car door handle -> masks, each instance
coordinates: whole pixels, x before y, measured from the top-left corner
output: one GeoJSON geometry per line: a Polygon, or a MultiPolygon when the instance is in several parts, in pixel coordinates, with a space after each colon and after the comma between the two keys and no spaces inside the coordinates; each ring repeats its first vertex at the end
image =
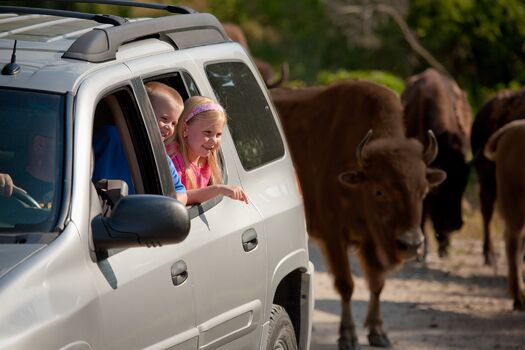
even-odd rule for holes
{"type": "Polygon", "coordinates": [[[171,273],[172,281],[175,286],[181,285],[188,277],[187,265],[186,264],[183,260],[179,260],[172,265],[171,269],[171,273]]]}
{"type": "Polygon", "coordinates": [[[257,247],[258,243],[257,232],[252,228],[251,228],[247,230],[242,234],[242,242],[244,251],[247,252],[251,251],[257,247]]]}

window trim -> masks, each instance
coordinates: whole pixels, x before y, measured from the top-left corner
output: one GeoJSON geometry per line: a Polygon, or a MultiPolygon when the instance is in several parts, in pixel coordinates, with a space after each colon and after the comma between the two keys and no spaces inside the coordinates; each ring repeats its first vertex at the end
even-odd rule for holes
{"type": "Polygon", "coordinates": [[[151,153],[155,172],[160,186],[158,194],[175,197],[175,191],[171,177],[168,162],[166,161],[164,149],[153,111],[144,85],[141,77],[132,78],[131,82],[133,93],[136,100],[140,119],[145,129],[147,140],[142,140],[148,147],[151,153]],[[163,162],[159,160],[163,158],[163,162]]]}

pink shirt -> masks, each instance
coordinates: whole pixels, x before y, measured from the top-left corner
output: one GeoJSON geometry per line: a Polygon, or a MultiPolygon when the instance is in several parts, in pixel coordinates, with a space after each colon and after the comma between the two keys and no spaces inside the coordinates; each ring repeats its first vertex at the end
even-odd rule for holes
{"type": "MultiPolygon", "coordinates": [[[[203,188],[208,186],[211,176],[211,169],[207,161],[204,166],[200,167],[191,163],[190,162],[190,167],[192,170],[195,177],[196,184],[196,188],[203,188]]],[[[192,189],[188,187],[188,183],[186,175],[186,171],[182,154],[177,150],[171,158],[174,164],[178,174],[182,182],[187,189],[192,189]]]]}
{"type": "Polygon", "coordinates": [[[167,153],[173,161],[173,159],[175,155],[176,152],[178,152],[177,142],[175,141],[171,141],[171,142],[165,145],[165,148],[167,153]]]}

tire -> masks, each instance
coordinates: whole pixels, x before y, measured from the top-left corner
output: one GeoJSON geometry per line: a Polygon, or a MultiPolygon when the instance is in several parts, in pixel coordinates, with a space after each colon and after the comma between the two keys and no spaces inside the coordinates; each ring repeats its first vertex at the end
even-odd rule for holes
{"type": "Polygon", "coordinates": [[[282,306],[273,304],[270,317],[269,333],[267,346],[267,350],[297,350],[298,348],[294,329],[290,319],[286,311],[282,306]]]}

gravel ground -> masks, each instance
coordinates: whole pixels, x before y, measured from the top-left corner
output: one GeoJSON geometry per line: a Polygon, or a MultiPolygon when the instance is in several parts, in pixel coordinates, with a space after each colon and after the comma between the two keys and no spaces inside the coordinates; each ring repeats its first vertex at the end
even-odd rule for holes
{"type": "MultiPolygon", "coordinates": [[[[506,287],[506,266],[503,243],[500,236],[495,239],[498,255],[496,268],[484,266],[481,251],[481,239],[462,232],[454,235],[449,259],[439,259],[435,253],[431,253],[431,261],[425,266],[416,262],[408,262],[402,269],[389,275],[381,297],[384,326],[395,349],[411,350],[422,349],[436,350],[447,349],[525,349],[525,312],[512,312],[512,302],[508,295],[506,287]]],[[[310,243],[311,260],[316,265],[315,282],[316,299],[313,324],[311,350],[336,350],[340,315],[339,297],[333,288],[331,277],[325,268],[319,250],[315,244],[310,243]]],[[[356,284],[352,305],[360,343],[363,350],[376,348],[368,346],[366,335],[368,331],[362,326],[365,319],[368,301],[368,292],[357,262],[352,256],[351,262],[356,284]]],[[[467,223],[465,230],[473,230],[467,223]]]]}

